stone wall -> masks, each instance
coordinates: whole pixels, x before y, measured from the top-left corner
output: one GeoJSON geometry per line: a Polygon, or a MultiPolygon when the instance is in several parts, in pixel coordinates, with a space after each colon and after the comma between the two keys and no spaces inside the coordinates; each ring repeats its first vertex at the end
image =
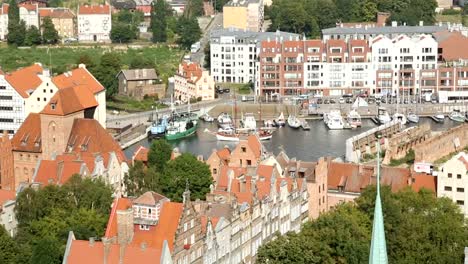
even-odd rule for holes
{"type": "Polygon", "coordinates": [[[424,143],[414,147],[415,155],[415,162],[433,162],[438,159],[449,154],[460,150],[467,146],[468,146],[468,124],[464,124],[459,126],[458,126],[431,138],[425,141],[424,143]]]}

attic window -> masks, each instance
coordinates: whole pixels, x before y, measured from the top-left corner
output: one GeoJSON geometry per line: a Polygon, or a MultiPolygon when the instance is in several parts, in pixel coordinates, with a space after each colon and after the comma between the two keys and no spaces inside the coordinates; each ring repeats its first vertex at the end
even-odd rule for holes
{"type": "Polygon", "coordinates": [[[51,109],[54,110],[56,109],[56,103],[51,103],[51,109]]]}
{"type": "Polygon", "coordinates": [[[246,151],[246,147],[241,147],[241,151],[245,153],[246,151]]]}

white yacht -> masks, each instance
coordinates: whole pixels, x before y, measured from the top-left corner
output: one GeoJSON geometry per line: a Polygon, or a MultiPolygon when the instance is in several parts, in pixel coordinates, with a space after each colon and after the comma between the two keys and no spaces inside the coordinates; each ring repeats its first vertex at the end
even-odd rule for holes
{"type": "Polygon", "coordinates": [[[281,127],[285,126],[286,122],[283,112],[281,112],[277,119],[274,120],[275,125],[279,127],[281,127]]]}
{"type": "Polygon", "coordinates": [[[299,119],[294,115],[290,115],[288,118],[287,122],[289,127],[297,129],[297,128],[301,127],[301,123],[299,119]]]}
{"type": "Polygon", "coordinates": [[[434,120],[439,123],[443,123],[445,119],[445,115],[443,113],[439,112],[434,116],[434,120]]]}
{"type": "Polygon", "coordinates": [[[218,125],[223,128],[225,127],[232,126],[233,122],[231,116],[229,114],[222,112],[217,118],[218,125]]]}
{"type": "Polygon", "coordinates": [[[348,113],[346,120],[348,124],[352,127],[360,127],[362,124],[361,117],[359,113],[354,109],[348,113]]]}
{"type": "Polygon", "coordinates": [[[449,118],[454,121],[457,122],[465,122],[465,117],[463,113],[462,113],[458,110],[454,110],[449,114],[449,118]]]}
{"type": "Polygon", "coordinates": [[[332,110],[328,113],[324,114],[324,121],[327,126],[330,130],[339,130],[344,128],[344,121],[340,111],[338,110],[332,110]]]}
{"type": "Polygon", "coordinates": [[[417,114],[413,113],[409,113],[407,116],[407,120],[410,122],[414,123],[418,123],[419,121],[419,116],[417,114]]]}
{"type": "Polygon", "coordinates": [[[243,117],[241,121],[242,127],[243,129],[250,130],[256,130],[257,127],[255,118],[253,114],[254,113],[246,113],[243,117]]]}
{"type": "Polygon", "coordinates": [[[396,120],[400,121],[401,124],[405,125],[407,123],[407,119],[405,115],[399,113],[396,113],[393,115],[393,119],[396,120]]]}
{"type": "Polygon", "coordinates": [[[389,114],[385,108],[383,107],[379,107],[378,109],[378,113],[377,118],[380,124],[385,124],[391,121],[391,118],[389,114]]]}

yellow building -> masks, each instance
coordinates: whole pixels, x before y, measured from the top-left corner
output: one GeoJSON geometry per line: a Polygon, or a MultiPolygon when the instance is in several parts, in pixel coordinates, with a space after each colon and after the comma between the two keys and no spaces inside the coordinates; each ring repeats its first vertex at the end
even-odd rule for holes
{"type": "Polygon", "coordinates": [[[76,37],[75,20],[75,15],[70,9],[64,8],[39,8],[40,24],[42,25],[45,17],[50,17],[51,20],[60,37],[63,38],[76,37]]]}
{"type": "Polygon", "coordinates": [[[263,0],[230,0],[223,8],[223,28],[234,28],[238,29],[251,31],[256,32],[261,32],[263,24],[264,19],[264,15],[263,0]]]}

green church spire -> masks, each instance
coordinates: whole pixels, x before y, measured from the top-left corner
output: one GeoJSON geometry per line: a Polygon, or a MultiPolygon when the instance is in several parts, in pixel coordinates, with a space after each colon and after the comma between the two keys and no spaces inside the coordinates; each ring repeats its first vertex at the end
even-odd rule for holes
{"type": "Polygon", "coordinates": [[[378,140],[377,147],[377,191],[375,204],[373,224],[371,246],[369,260],[369,264],[388,264],[387,253],[385,236],[384,225],[384,221],[381,202],[380,191],[380,141],[381,135],[377,131],[376,136],[378,140]]]}

